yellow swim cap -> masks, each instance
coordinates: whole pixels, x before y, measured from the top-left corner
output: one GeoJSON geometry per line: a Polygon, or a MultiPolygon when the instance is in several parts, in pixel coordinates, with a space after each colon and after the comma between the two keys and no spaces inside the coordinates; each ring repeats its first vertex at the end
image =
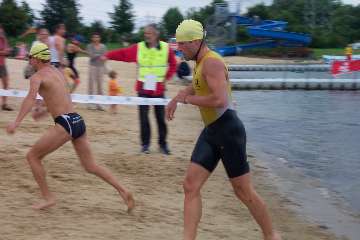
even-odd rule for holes
{"type": "Polygon", "coordinates": [[[183,20],[178,26],[176,32],[176,41],[179,42],[190,41],[202,39],[204,38],[204,30],[202,25],[200,22],[190,19],[188,20],[183,20]]]}
{"type": "Polygon", "coordinates": [[[47,45],[43,43],[35,43],[31,48],[30,53],[30,57],[35,58],[42,60],[50,60],[51,56],[50,51],[47,45]]]}

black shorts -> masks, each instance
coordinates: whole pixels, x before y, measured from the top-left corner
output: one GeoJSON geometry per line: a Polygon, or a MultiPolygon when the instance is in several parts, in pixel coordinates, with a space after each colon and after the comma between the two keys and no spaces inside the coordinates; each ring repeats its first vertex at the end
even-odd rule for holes
{"type": "Polygon", "coordinates": [[[203,129],[197,141],[191,157],[191,161],[202,166],[210,172],[212,172],[216,167],[220,159],[221,159],[229,178],[237,177],[245,174],[250,171],[249,165],[247,161],[246,146],[246,134],[245,129],[241,121],[237,116],[235,111],[228,109],[220,118],[203,129]]]}
{"type": "Polygon", "coordinates": [[[79,114],[75,113],[67,113],[69,114],[64,114],[59,116],[54,119],[55,123],[61,125],[69,134],[73,139],[76,139],[82,136],[86,131],[86,127],[85,123],[83,119],[79,114]]]}

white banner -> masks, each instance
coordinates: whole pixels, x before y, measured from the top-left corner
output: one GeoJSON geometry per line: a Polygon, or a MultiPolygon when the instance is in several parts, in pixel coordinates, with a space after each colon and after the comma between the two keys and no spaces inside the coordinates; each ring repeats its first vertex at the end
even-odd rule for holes
{"type": "MultiPolygon", "coordinates": [[[[324,62],[328,64],[330,64],[334,61],[338,61],[347,60],[347,57],[345,56],[339,56],[327,55],[323,55],[322,57],[324,62]]],[[[352,60],[360,60],[360,55],[352,55],[352,60]]]]}
{"type": "MultiPolygon", "coordinates": [[[[71,96],[73,102],[82,103],[105,104],[110,104],[133,105],[167,105],[170,99],[164,98],[144,98],[140,97],[118,96],[113,96],[95,95],[73,94],[71,96]]],[[[20,90],[8,90],[0,89],[0,96],[19,97],[23,98],[27,95],[28,91],[20,90]]],[[[42,97],[38,95],[37,99],[42,99],[42,97]]]]}

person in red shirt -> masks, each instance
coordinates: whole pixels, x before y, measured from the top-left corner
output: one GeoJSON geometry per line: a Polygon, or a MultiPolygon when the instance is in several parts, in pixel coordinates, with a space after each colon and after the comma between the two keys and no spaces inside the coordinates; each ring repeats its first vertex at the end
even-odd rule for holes
{"type": "MultiPolygon", "coordinates": [[[[4,89],[8,89],[9,83],[9,79],[8,74],[5,63],[5,59],[8,54],[10,54],[11,49],[8,44],[5,34],[4,30],[0,24],[0,76],[3,86],[4,89]]],[[[7,102],[7,98],[5,96],[3,97],[2,98],[2,104],[1,109],[5,111],[12,111],[13,109],[8,106],[6,102],[7,102]]]]}
{"type": "MultiPolygon", "coordinates": [[[[154,23],[144,28],[144,41],[130,46],[126,48],[119,49],[107,52],[104,56],[104,59],[137,63],[138,77],[135,85],[135,89],[139,97],[154,98],[164,98],[166,87],[166,81],[170,80],[176,71],[176,63],[175,54],[168,44],[159,40],[159,31],[154,23]]],[[[141,141],[142,147],[141,151],[144,153],[150,153],[149,149],[151,132],[148,115],[149,109],[149,105],[139,105],[139,113],[141,132],[141,141]]],[[[166,141],[167,133],[167,128],[165,120],[165,107],[161,105],[154,106],[156,118],[158,126],[160,152],[167,155],[171,154],[166,141]]]]}

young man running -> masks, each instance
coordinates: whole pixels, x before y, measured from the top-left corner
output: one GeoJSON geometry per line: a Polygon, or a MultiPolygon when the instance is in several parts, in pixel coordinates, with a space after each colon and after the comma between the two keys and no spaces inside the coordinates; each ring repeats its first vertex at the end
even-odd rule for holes
{"type": "Polygon", "coordinates": [[[62,73],[57,69],[50,65],[50,51],[47,45],[39,43],[31,47],[29,59],[31,65],[36,69],[36,73],[30,77],[30,88],[28,94],[23,101],[20,110],[14,122],[9,123],[7,130],[8,134],[13,134],[24,118],[31,110],[35,102],[38,93],[42,96],[49,112],[54,119],[55,125],[52,127],[35,143],[26,156],[34,177],[40,188],[41,193],[44,200],[32,207],[36,209],[42,209],[47,208],[55,204],[55,196],[50,191],[45,177],[46,173],[41,160],[48,154],[54,151],[67,142],[71,140],[74,148],[79,158],[82,165],[87,172],[94,174],[113,186],[118,192],[127,205],[129,211],[134,208],[134,200],[131,193],[122,186],[111,173],[110,171],[105,168],[100,166],[95,162],[86,133],[85,123],[81,116],[74,112],[71,98],[66,86],[66,82],[62,73]]]}

